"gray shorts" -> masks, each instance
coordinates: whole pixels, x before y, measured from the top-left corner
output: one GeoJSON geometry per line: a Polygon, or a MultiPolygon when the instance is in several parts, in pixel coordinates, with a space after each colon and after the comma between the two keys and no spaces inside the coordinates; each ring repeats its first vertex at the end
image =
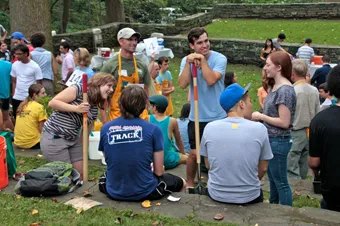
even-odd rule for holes
{"type": "Polygon", "coordinates": [[[45,131],[43,131],[41,135],[40,144],[42,153],[43,153],[45,159],[51,162],[54,161],[60,161],[65,162],[72,163],[83,160],[82,145],[80,137],[73,141],[66,140],[62,138],[57,138],[49,133],[45,131]]]}

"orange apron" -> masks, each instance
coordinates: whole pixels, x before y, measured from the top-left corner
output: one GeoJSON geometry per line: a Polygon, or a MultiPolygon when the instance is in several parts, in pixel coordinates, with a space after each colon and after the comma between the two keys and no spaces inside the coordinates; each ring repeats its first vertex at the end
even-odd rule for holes
{"type": "MultiPolygon", "coordinates": [[[[169,95],[167,96],[166,96],[168,100],[168,106],[165,113],[166,113],[167,116],[172,116],[174,112],[172,101],[171,96],[169,95]]],[[[164,80],[162,80],[162,88],[168,88],[168,79],[164,80]]]]}
{"type": "MultiPolygon", "coordinates": [[[[115,91],[111,100],[111,107],[109,117],[110,121],[115,119],[121,116],[118,101],[121,95],[123,89],[129,84],[139,84],[139,80],[137,64],[136,59],[134,56],[133,59],[135,72],[130,76],[128,76],[122,75],[122,69],[121,56],[122,55],[118,54],[118,80],[117,85],[115,91]]],[[[139,117],[145,120],[148,120],[148,114],[147,109],[145,109],[139,117]]]]}

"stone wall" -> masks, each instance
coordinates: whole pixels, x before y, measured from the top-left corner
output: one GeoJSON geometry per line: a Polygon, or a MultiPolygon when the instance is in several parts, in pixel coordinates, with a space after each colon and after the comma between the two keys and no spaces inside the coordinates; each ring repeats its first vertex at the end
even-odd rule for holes
{"type": "Polygon", "coordinates": [[[210,13],[200,13],[189,16],[180,18],[179,18],[175,20],[175,26],[178,30],[179,31],[178,33],[186,32],[190,30],[191,28],[196,27],[203,27],[211,23],[212,23],[213,15],[210,13]]]}
{"type": "Polygon", "coordinates": [[[216,4],[213,8],[212,13],[214,14],[214,18],[246,18],[269,19],[292,19],[296,18],[301,19],[315,18],[332,19],[336,19],[340,18],[340,3],[296,3],[292,4],[216,4]]]}
{"type": "MultiPolygon", "coordinates": [[[[261,62],[259,57],[261,49],[263,48],[264,42],[260,41],[249,40],[235,39],[219,39],[211,38],[210,41],[211,45],[211,49],[219,52],[227,56],[229,64],[230,63],[251,64],[256,65],[260,65],[261,62]]],[[[174,53],[175,57],[183,57],[191,52],[188,43],[187,39],[183,37],[165,37],[164,39],[166,47],[171,48],[174,53]]],[[[335,46],[331,46],[313,45],[314,50],[316,55],[327,55],[331,57],[332,62],[338,62],[340,54],[340,47],[335,46]]],[[[296,54],[297,50],[301,45],[299,44],[290,44],[286,43],[281,46],[294,55],[296,54]]]]}
{"type": "MultiPolygon", "coordinates": [[[[123,28],[129,27],[142,34],[142,39],[150,37],[151,34],[156,32],[161,33],[168,36],[176,35],[187,31],[194,27],[204,26],[212,22],[212,14],[208,13],[200,13],[189,16],[176,19],[174,24],[153,24],[131,23],[112,23],[97,27],[102,30],[103,46],[111,48],[118,45],[117,39],[116,39],[118,31],[123,28]]],[[[87,48],[90,52],[94,52],[93,41],[92,28],[84,31],[70,33],[60,34],[53,36],[54,50],[56,52],[58,51],[60,40],[64,37],[70,38],[73,42],[73,48],[83,47],[87,48]]]]}

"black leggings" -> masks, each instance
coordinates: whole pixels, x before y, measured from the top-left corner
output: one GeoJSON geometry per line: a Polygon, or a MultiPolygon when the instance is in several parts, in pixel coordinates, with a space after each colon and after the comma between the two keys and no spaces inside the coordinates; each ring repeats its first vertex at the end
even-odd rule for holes
{"type": "Polygon", "coordinates": [[[22,101],[20,100],[12,99],[12,108],[13,112],[14,120],[16,120],[16,113],[19,106],[22,101]]]}

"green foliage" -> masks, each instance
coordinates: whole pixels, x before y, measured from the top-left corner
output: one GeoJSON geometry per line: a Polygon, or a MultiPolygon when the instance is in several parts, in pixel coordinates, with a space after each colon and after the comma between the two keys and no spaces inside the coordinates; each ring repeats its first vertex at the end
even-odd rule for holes
{"type": "Polygon", "coordinates": [[[127,22],[149,23],[161,23],[161,20],[164,13],[159,9],[166,6],[165,2],[161,0],[154,1],[150,0],[141,0],[137,1],[133,0],[124,0],[124,6],[127,22]]]}
{"type": "Polygon", "coordinates": [[[7,12],[0,9],[0,24],[7,30],[8,34],[10,30],[10,17],[8,12],[7,14],[7,12]]]}
{"type": "Polygon", "coordinates": [[[52,114],[53,110],[53,109],[48,106],[49,101],[53,98],[49,96],[44,96],[46,97],[41,97],[36,101],[39,103],[44,106],[45,109],[47,113],[48,117],[52,114]]]}

